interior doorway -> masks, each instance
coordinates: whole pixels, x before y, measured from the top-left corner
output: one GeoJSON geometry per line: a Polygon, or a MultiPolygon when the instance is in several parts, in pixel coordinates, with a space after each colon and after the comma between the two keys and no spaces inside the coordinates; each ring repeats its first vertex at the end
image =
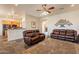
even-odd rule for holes
{"type": "Polygon", "coordinates": [[[48,35],[48,29],[47,22],[49,21],[46,20],[42,22],[42,33],[44,33],[47,37],[48,35]]]}

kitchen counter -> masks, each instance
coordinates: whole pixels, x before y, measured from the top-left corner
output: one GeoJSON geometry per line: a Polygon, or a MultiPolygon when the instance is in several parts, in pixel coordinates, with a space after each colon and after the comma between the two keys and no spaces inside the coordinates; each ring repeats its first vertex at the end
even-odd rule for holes
{"type": "Polygon", "coordinates": [[[7,31],[8,41],[15,40],[23,38],[23,31],[27,29],[21,28],[23,29],[8,29],[7,31]]]}

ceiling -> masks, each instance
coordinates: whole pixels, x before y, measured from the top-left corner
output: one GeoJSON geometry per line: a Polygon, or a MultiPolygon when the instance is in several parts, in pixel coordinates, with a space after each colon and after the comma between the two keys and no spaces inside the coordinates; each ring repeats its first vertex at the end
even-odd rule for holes
{"type": "MultiPolygon", "coordinates": [[[[4,5],[0,5],[0,15],[6,15],[12,12],[12,10],[14,10],[16,14],[21,15],[25,14],[37,17],[43,17],[45,16],[40,16],[40,14],[44,11],[36,11],[37,9],[41,9],[42,7],[41,6],[43,5],[39,4],[18,4],[17,6],[14,4],[2,4],[4,5]]],[[[68,10],[72,11],[70,10],[75,10],[79,8],[79,5],[74,5],[77,7],[70,7],[70,4],[48,4],[47,7],[54,6],[56,8],[52,10],[52,15],[55,14],[62,13],[64,11],[70,11],[68,10]]]]}

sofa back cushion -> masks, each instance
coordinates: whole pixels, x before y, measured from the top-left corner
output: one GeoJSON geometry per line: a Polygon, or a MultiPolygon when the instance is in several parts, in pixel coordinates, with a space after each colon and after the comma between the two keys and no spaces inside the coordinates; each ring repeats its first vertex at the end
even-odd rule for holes
{"type": "Polygon", "coordinates": [[[61,30],[58,29],[54,29],[53,32],[53,34],[59,35],[59,31],[61,30]]]}
{"type": "Polygon", "coordinates": [[[66,30],[64,29],[60,29],[60,35],[66,35],[66,30]]]}
{"type": "Polygon", "coordinates": [[[32,33],[34,31],[30,30],[26,30],[27,35],[28,33],[32,33]]]}
{"type": "Polygon", "coordinates": [[[66,35],[71,36],[77,35],[74,33],[77,31],[71,30],[66,30],[66,35]]]}
{"type": "Polygon", "coordinates": [[[26,37],[34,37],[36,35],[33,33],[28,33],[30,34],[26,34],[26,37]]]}
{"type": "Polygon", "coordinates": [[[25,30],[27,31],[23,31],[23,35],[24,37],[29,36],[33,36],[40,33],[39,30],[25,30]]]}

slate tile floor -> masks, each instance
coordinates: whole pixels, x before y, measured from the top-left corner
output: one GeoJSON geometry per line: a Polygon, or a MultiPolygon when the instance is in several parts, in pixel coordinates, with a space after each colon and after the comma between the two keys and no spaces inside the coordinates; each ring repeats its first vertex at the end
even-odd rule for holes
{"type": "Polygon", "coordinates": [[[20,39],[8,42],[7,39],[3,38],[0,37],[0,54],[74,54],[79,53],[79,44],[74,43],[66,41],[63,41],[55,39],[47,38],[43,41],[39,43],[29,47],[29,46],[26,45],[26,48],[24,42],[23,43],[23,39],[20,39]]]}

